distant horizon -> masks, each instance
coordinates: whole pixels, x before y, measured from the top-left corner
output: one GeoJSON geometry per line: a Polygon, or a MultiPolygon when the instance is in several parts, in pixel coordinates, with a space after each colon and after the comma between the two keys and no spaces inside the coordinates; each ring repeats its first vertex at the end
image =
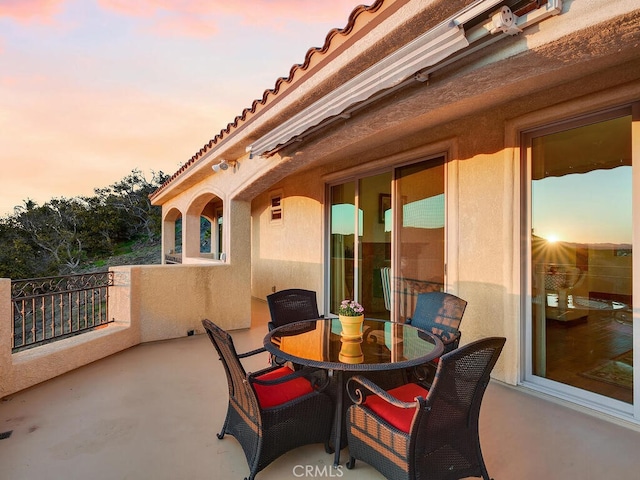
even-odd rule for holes
{"type": "MultiPolygon", "coordinates": [[[[141,172],[149,182],[152,178],[153,170],[144,171],[140,169],[133,169],[126,173],[120,178],[115,179],[114,181],[103,185],[96,185],[91,187],[91,193],[87,194],[83,194],[52,197],[42,201],[36,201],[36,200],[27,198],[22,200],[20,204],[14,206],[10,212],[4,214],[0,213],[0,218],[6,218],[14,214],[16,208],[24,207],[27,202],[32,201],[38,206],[40,207],[54,200],[61,199],[71,200],[85,197],[90,198],[96,196],[95,190],[109,187],[123,179],[132,173],[133,170],[137,170],[141,172]]],[[[167,171],[162,173],[168,173],[167,171]]]]}
{"type": "Polygon", "coordinates": [[[620,166],[612,169],[595,169],[586,173],[577,173],[543,178],[532,182],[532,218],[531,223],[533,231],[539,237],[577,243],[600,244],[632,244],[632,166],[620,166]]]}
{"type": "MultiPolygon", "coordinates": [[[[578,242],[563,240],[558,240],[549,243],[558,244],[573,246],[588,246],[591,248],[598,248],[600,247],[604,249],[612,247],[625,247],[632,248],[632,243],[628,243],[624,242],[620,243],[602,242],[603,243],[578,242]]],[[[533,236],[544,242],[550,242],[543,237],[533,234],[533,236]]]]}

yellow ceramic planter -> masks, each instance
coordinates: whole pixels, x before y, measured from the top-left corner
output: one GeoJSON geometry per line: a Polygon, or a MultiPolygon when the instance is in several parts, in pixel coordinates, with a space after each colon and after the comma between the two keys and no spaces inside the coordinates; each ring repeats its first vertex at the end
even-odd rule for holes
{"type": "Polygon", "coordinates": [[[342,330],[341,334],[343,338],[351,338],[356,339],[362,337],[362,328],[364,319],[364,315],[354,316],[347,316],[339,315],[339,319],[342,326],[342,330]]]}

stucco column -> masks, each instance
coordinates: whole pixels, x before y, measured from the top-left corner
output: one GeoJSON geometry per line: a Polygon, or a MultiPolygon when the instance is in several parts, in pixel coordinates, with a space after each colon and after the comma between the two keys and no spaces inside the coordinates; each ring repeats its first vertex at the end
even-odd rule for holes
{"type": "Polygon", "coordinates": [[[239,309],[236,320],[239,327],[249,327],[251,314],[251,206],[250,202],[234,200],[227,201],[228,207],[227,214],[224,219],[224,238],[225,242],[224,249],[227,255],[226,262],[232,267],[233,282],[236,287],[233,299],[238,301],[239,309]]]}
{"type": "Polygon", "coordinates": [[[0,281],[0,373],[0,399],[10,393],[7,388],[11,382],[8,376],[12,371],[11,364],[12,360],[11,355],[12,316],[11,307],[12,309],[11,296],[11,279],[1,278],[0,281]]]}
{"type": "Polygon", "coordinates": [[[227,261],[232,263],[237,267],[240,262],[244,263],[247,270],[246,274],[250,276],[251,244],[251,206],[249,202],[232,200],[227,203],[229,204],[228,214],[225,218],[225,241],[224,250],[227,254],[227,261]]]}
{"type": "Polygon", "coordinates": [[[200,258],[200,212],[194,215],[193,211],[189,211],[182,217],[182,250],[183,256],[194,258],[200,258]]]}
{"type": "Polygon", "coordinates": [[[162,223],[161,237],[162,239],[162,250],[161,255],[162,263],[165,264],[165,255],[170,254],[174,254],[176,246],[175,237],[175,220],[173,216],[170,218],[164,217],[162,223]]]}

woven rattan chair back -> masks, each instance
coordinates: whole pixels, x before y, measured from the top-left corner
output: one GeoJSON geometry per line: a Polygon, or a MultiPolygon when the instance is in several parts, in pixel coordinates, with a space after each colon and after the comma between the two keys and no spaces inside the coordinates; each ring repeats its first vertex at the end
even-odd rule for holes
{"type": "Polygon", "coordinates": [[[455,478],[464,478],[468,476],[482,476],[485,480],[489,479],[481,452],[478,425],[481,403],[490,378],[490,374],[498,359],[506,339],[501,337],[492,337],[473,342],[457,349],[441,357],[436,374],[425,405],[416,419],[415,432],[415,452],[423,453],[415,456],[414,465],[416,472],[428,472],[428,478],[454,478],[451,472],[457,472],[455,478]]]}
{"type": "Polygon", "coordinates": [[[246,380],[247,376],[245,369],[241,363],[234,345],[233,340],[230,334],[212,322],[206,319],[202,322],[206,332],[218,353],[226,374],[229,393],[229,402],[235,405],[248,416],[252,423],[259,427],[261,422],[260,411],[257,398],[252,388],[246,380]]]}
{"type": "Polygon", "coordinates": [[[269,330],[293,322],[312,319],[316,319],[320,317],[318,310],[316,292],[302,289],[287,289],[268,295],[267,298],[271,319],[269,323],[269,330]]]}
{"type": "Polygon", "coordinates": [[[466,301],[454,295],[443,292],[428,292],[419,294],[417,299],[416,306],[413,315],[407,322],[416,327],[430,332],[439,336],[445,344],[445,353],[458,346],[457,340],[453,346],[451,342],[459,337],[459,328],[467,305],[466,301]]]}

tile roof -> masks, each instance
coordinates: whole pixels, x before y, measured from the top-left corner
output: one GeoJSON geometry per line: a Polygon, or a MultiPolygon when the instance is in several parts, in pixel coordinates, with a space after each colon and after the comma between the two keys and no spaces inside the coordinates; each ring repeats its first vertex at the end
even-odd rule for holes
{"type": "Polygon", "coordinates": [[[274,101],[284,84],[293,84],[309,67],[314,56],[325,55],[331,50],[333,39],[339,35],[348,36],[352,33],[358,17],[365,12],[374,13],[381,8],[386,0],[375,0],[370,6],[362,5],[356,6],[349,16],[347,24],[344,28],[333,28],[326,34],[324,45],[320,48],[316,47],[308,49],[303,64],[295,64],[291,67],[288,77],[281,77],[276,80],[274,88],[265,90],[261,98],[254,100],[250,108],[246,108],[231,122],[197,152],[154,192],[150,195],[151,199],[156,196],[178,177],[211,149],[243,124],[251,120],[258,108],[274,101]]]}

